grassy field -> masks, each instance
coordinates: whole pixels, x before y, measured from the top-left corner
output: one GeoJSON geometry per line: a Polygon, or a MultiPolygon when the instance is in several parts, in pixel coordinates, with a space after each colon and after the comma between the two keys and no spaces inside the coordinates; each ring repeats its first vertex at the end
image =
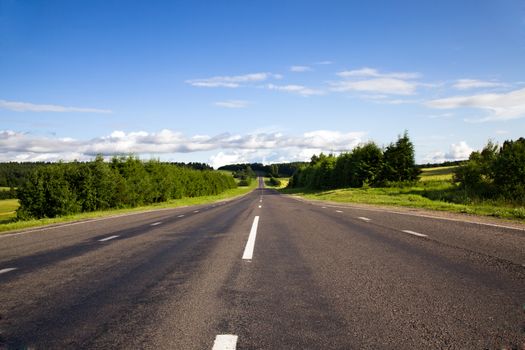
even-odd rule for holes
{"type": "Polygon", "coordinates": [[[450,166],[448,167],[425,168],[422,171],[420,181],[424,182],[433,181],[448,181],[452,180],[453,174],[453,170],[458,166],[450,166]]]}
{"type": "Polygon", "coordinates": [[[304,189],[281,189],[282,193],[295,194],[309,199],[327,200],[337,202],[400,206],[480,215],[525,221],[525,208],[516,206],[506,203],[488,201],[463,204],[453,203],[445,199],[458,195],[451,182],[454,167],[441,167],[424,169],[420,180],[416,185],[379,188],[351,188],[323,191],[316,191],[304,189]]]}
{"type": "Polygon", "coordinates": [[[289,180],[289,178],[278,178],[279,182],[280,180],[280,185],[278,186],[272,186],[269,181],[271,179],[268,177],[264,177],[264,179],[265,187],[270,188],[277,189],[281,189],[285,188],[288,184],[289,180]]]}
{"type": "Polygon", "coordinates": [[[18,200],[0,200],[0,233],[4,233],[8,231],[59,223],[118,215],[121,214],[159,209],[203,204],[215,202],[246,194],[256,188],[258,184],[257,181],[253,181],[251,185],[246,187],[240,187],[226,191],[218,195],[212,196],[207,196],[179,199],[153,205],[141,207],[84,213],[67,216],[63,217],[48,219],[21,221],[12,221],[15,216],[14,210],[18,207],[18,200]]]}
{"type": "Polygon", "coordinates": [[[5,200],[0,200],[0,224],[9,221],[16,216],[15,212],[19,205],[18,200],[19,199],[7,199],[5,200]]]}

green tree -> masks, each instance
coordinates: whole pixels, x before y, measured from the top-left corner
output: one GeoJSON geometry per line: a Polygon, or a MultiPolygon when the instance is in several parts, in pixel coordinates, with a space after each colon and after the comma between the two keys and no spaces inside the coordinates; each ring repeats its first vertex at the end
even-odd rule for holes
{"type": "Polygon", "coordinates": [[[384,163],[381,176],[382,181],[396,182],[407,181],[416,181],[418,178],[421,171],[415,164],[414,146],[410,140],[406,130],[403,135],[399,137],[397,141],[387,146],[383,154],[384,163]]]}

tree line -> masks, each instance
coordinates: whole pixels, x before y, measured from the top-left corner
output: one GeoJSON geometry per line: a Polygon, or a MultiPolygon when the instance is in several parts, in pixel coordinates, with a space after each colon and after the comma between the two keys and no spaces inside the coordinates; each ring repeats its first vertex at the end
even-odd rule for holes
{"type": "Polygon", "coordinates": [[[378,186],[384,185],[390,182],[396,182],[417,181],[421,170],[415,165],[414,146],[410,140],[407,131],[396,140],[384,149],[380,148],[377,144],[372,141],[358,146],[351,151],[337,155],[313,155],[310,164],[298,168],[289,182],[289,187],[303,187],[315,189],[330,189],[350,187],[362,187],[363,185],[378,186]]]}
{"type": "Polygon", "coordinates": [[[485,147],[480,151],[476,151],[471,153],[467,162],[455,169],[454,177],[454,181],[467,197],[475,199],[502,199],[516,203],[521,205],[525,204],[525,138],[522,137],[517,140],[506,140],[501,147],[489,141],[485,147]]]}
{"type": "Polygon", "coordinates": [[[55,163],[35,168],[17,190],[20,206],[16,214],[19,219],[54,217],[77,213],[116,208],[133,207],[182,198],[217,194],[237,186],[232,176],[211,170],[196,170],[186,166],[180,166],[155,160],[143,161],[134,156],[122,157],[115,157],[109,162],[104,161],[103,157],[99,156],[94,161],[88,162],[55,163]]]}
{"type": "Polygon", "coordinates": [[[235,172],[245,170],[248,166],[253,171],[266,176],[277,177],[288,177],[292,176],[297,169],[308,164],[307,162],[292,162],[288,163],[277,163],[269,165],[264,165],[261,163],[248,163],[232,164],[223,166],[218,168],[218,170],[225,170],[235,172]]]}

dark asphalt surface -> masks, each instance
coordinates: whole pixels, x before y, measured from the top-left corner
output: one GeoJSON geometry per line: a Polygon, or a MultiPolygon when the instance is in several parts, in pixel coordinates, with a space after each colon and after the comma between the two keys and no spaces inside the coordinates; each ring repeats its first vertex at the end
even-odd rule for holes
{"type": "Polygon", "coordinates": [[[227,202],[129,215],[0,237],[0,349],[212,349],[217,334],[238,335],[237,349],[525,349],[525,227],[516,229],[387,211],[303,201],[266,189],[259,189],[249,194],[227,202]],[[255,215],[260,217],[252,260],[243,260],[242,256],[255,215]]]}

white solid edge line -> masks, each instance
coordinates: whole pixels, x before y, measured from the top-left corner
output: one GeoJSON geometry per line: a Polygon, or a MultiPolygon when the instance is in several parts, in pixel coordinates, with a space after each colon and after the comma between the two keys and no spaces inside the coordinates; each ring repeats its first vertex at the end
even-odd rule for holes
{"type": "MultiPolygon", "coordinates": [[[[504,225],[463,220],[461,219],[450,218],[421,214],[400,212],[398,211],[392,211],[385,209],[379,209],[360,207],[345,206],[331,205],[330,208],[339,208],[359,210],[378,212],[383,212],[400,215],[419,217],[456,222],[494,227],[520,231],[525,231],[525,228],[516,227],[504,225]]],[[[307,202],[309,201],[294,195],[288,195],[288,197],[298,201],[307,202]]],[[[308,203],[312,205],[315,205],[315,203],[308,203]]]]}
{"type": "Polygon", "coordinates": [[[216,336],[212,350],[235,350],[238,337],[237,335],[223,334],[222,335],[218,335],[216,336]]]}
{"type": "Polygon", "coordinates": [[[0,274],[2,274],[13,271],[13,270],[17,270],[17,268],[5,268],[0,270],[0,274]]]}
{"type": "Polygon", "coordinates": [[[358,219],[365,221],[371,221],[371,219],[366,217],[358,217],[358,219]]]}
{"type": "Polygon", "coordinates": [[[258,224],[259,220],[259,216],[255,216],[250,232],[248,239],[242,258],[244,260],[251,260],[253,255],[254,248],[257,231],[258,224]]]}
{"type": "Polygon", "coordinates": [[[154,226],[159,225],[163,222],[154,222],[156,223],[152,223],[151,226],[154,226]]]}
{"type": "Polygon", "coordinates": [[[119,237],[119,235],[112,235],[114,236],[107,237],[99,240],[99,242],[103,242],[119,237]]]}
{"type": "Polygon", "coordinates": [[[428,237],[427,235],[416,232],[409,230],[402,230],[402,232],[416,236],[421,237],[428,237]]]}

